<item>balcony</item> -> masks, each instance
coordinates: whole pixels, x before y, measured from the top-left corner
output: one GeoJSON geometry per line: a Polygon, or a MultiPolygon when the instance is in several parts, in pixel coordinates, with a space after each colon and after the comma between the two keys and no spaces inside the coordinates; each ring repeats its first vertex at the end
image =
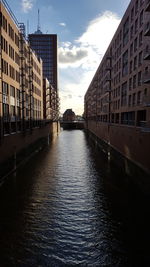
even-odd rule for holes
{"type": "Polygon", "coordinates": [[[111,60],[112,58],[111,54],[109,52],[106,56],[106,60],[111,60]]]}
{"type": "Polygon", "coordinates": [[[145,26],[144,33],[145,36],[150,36],[150,22],[148,21],[145,26]]]}
{"type": "Polygon", "coordinates": [[[147,72],[143,74],[143,83],[145,84],[149,84],[150,82],[150,72],[147,72]]]}
{"type": "Polygon", "coordinates": [[[144,107],[150,107],[150,97],[144,96],[143,95],[142,104],[144,107]]]}
{"type": "Polygon", "coordinates": [[[145,11],[150,12],[150,0],[146,0],[145,11]]]}
{"type": "Polygon", "coordinates": [[[146,48],[144,51],[144,60],[150,60],[150,48],[146,48]]]}
{"type": "Polygon", "coordinates": [[[105,70],[107,71],[111,71],[112,68],[110,63],[108,63],[107,65],[106,63],[105,70]]]}
{"type": "Polygon", "coordinates": [[[110,82],[111,80],[111,75],[109,74],[108,73],[105,77],[104,82],[107,83],[105,82],[110,82]]]}
{"type": "Polygon", "coordinates": [[[110,83],[106,83],[106,85],[104,87],[103,93],[110,93],[111,92],[111,88],[110,83]]]}

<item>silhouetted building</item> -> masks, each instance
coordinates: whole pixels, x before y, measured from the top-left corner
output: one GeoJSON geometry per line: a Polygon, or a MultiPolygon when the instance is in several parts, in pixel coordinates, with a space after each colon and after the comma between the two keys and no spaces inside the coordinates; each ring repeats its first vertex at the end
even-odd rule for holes
{"type": "Polygon", "coordinates": [[[63,117],[63,121],[74,121],[75,119],[75,113],[71,110],[73,109],[68,109],[64,112],[63,117]]]}
{"type": "Polygon", "coordinates": [[[41,34],[43,33],[39,30],[38,30],[33,34],[29,34],[28,39],[29,37],[29,42],[31,47],[43,61],[43,77],[48,79],[48,80],[53,87],[57,92],[58,89],[58,83],[57,78],[58,80],[57,74],[58,70],[57,69],[57,35],[55,34],[41,34]]]}
{"type": "Polygon", "coordinates": [[[90,132],[98,137],[104,144],[108,144],[122,155],[147,171],[150,172],[150,159],[149,155],[150,147],[150,66],[149,62],[150,58],[150,0],[132,0],[129,5],[117,30],[90,84],[85,96],[85,110],[84,115],[87,123],[87,127],[90,132]]]}

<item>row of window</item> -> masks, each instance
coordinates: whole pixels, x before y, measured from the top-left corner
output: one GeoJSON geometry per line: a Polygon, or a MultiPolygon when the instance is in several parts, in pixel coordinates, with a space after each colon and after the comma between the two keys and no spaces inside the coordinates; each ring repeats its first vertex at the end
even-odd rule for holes
{"type": "MultiPolygon", "coordinates": [[[[129,29],[130,31],[130,40],[132,40],[132,39],[138,31],[138,28],[139,30],[141,26],[142,28],[144,17],[144,10],[142,10],[139,15],[139,21],[137,16],[137,19],[135,15],[134,20],[135,18],[134,24],[132,23],[133,21],[132,19],[130,23],[129,16],[126,20],[123,26],[123,47],[128,43],[129,39],[129,29]]],[[[113,49],[117,49],[116,50],[114,54],[114,58],[115,60],[121,55],[122,43],[122,31],[121,29],[117,36],[113,44],[113,49]]],[[[134,44],[134,52],[136,52],[138,44],[139,41],[139,46],[141,46],[143,41],[143,32],[141,31],[138,38],[137,35],[134,44]]]]}
{"type": "Polygon", "coordinates": [[[36,70],[39,75],[41,75],[41,70],[40,69],[34,60],[33,61],[33,66],[35,70],[36,70]]]}
{"type": "Polygon", "coordinates": [[[19,66],[19,61],[20,63],[19,58],[19,54],[16,52],[15,51],[11,45],[8,45],[8,43],[2,35],[1,38],[1,47],[3,51],[5,51],[6,54],[9,54],[10,58],[14,60],[15,60],[15,61],[19,66]]]}
{"type": "Polygon", "coordinates": [[[34,72],[33,75],[33,79],[40,87],[41,85],[41,81],[34,72]]]}
{"type": "MultiPolygon", "coordinates": [[[[143,102],[145,98],[145,92],[144,95],[141,91],[137,91],[139,92],[131,94],[128,97],[128,104],[127,102],[127,98],[126,94],[125,96],[122,96],[121,102],[121,106],[125,106],[128,105],[128,107],[138,106],[139,105],[143,104],[143,102]]],[[[111,105],[112,105],[112,110],[118,110],[120,107],[120,99],[113,101],[111,105]]]]}
{"type": "MultiPolygon", "coordinates": [[[[146,121],[147,114],[146,110],[138,110],[137,112],[133,111],[118,113],[112,113],[110,118],[110,122],[113,123],[128,125],[132,126],[145,127],[147,122],[146,121]]],[[[92,116],[88,116],[88,120],[89,119],[102,122],[109,122],[109,116],[105,114],[106,115],[92,116]]]]}
{"type": "MultiPolygon", "coordinates": [[[[8,75],[13,79],[17,81],[19,84],[20,80],[20,73],[13,67],[9,64],[3,59],[1,60],[2,72],[7,75],[8,75]]],[[[40,87],[41,85],[41,81],[37,76],[37,75],[33,73],[33,79],[40,87]]],[[[28,80],[27,83],[26,82],[25,86],[28,87],[28,80]]]]}
{"type": "MultiPolygon", "coordinates": [[[[124,54],[123,53],[122,62],[122,75],[123,77],[127,75],[128,73],[128,56],[129,58],[128,48],[124,54]]],[[[142,52],[141,50],[138,56],[138,59],[136,55],[134,58],[134,66],[133,66],[133,62],[131,59],[130,64],[130,74],[132,71],[132,66],[135,69],[142,64],[142,52]],[[138,64],[137,66],[137,62],[138,60],[138,64]]],[[[133,49],[133,45],[132,47],[133,44],[131,44],[130,51],[130,57],[134,54],[131,54],[131,49],[133,49]]]]}
{"type": "Polygon", "coordinates": [[[11,26],[7,21],[7,20],[4,15],[0,12],[0,19],[1,25],[5,31],[7,34],[8,32],[9,37],[14,41],[15,41],[16,46],[19,47],[19,38],[18,34],[15,33],[13,28],[11,26]]]}
{"type": "Polygon", "coordinates": [[[33,86],[33,92],[37,95],[41,97],[41,90],[40,90],[35,86],[33,86]]]}
{"type": "MultiPolygon", "coordinates": [[[[14,117],[21,117],[21,109],[18,105],[18,107],[13,106],[15,105],[11,105],[4,103],[3,104],[3,114],[4,118],[7,117],[11,116],[14,117]]],[[[33,118],[36,119],[40,119],[41,117],[41,111],[37,109],[39,109],[40,108],[35,106],[32,112],[33,118]]],[[[29,110],[27,107],[24,111],[24,116],[27,117],[29,116],[29,110]]]]}
{"type": "Polygon", "coordinates": [[[16,98],[20,100],[21,95],[20,90],[16,88],[16,90],[14,86],[10,85],[7,83],[3,81],[2,84],[2,91],[3,95],[9,96],[7,95],[9,95],[15,98],[16,95],[16,98]]]}

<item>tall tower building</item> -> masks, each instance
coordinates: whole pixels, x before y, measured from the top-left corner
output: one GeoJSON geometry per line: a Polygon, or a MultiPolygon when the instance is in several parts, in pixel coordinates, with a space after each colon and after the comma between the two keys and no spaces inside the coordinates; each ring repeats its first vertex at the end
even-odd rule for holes
{"type": "Polygon", "coordinates": [[[50,83],[54,88],[57,92],[58,87],[58,83],[57,66],[57,35],[55,34],[44,34],[40,31],[40,27],[38,25],[37,31],[33,34],[29,34],[29,42],[31,47],[43,61],[43,76],[48,79],[48,80],[50,83]]]}

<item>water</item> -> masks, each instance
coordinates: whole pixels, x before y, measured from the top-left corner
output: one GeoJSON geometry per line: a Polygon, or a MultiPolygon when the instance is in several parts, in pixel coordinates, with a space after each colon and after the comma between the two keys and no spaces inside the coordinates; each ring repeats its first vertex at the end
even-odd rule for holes
{"type": "Polygon", "coordinates": [[[122,267],[129,266],[149,266],[149,250],[148,241],[150,236],[148,230],[149,221],[147,215],[147,225],[145,222],[145,212],[141,213],[142,208],[139,205],[139,197],[136,192],[129,190],[126,179],[122,173],[109,165],[102,155],[89,145],[83,131],[73,130],[75,131],[63,131],[53,142],[48,148],[38,154],[19,171],[16,176],[12,176],[0,189],[0,266],[93,266],[118,266],[122,267]],[[138,209],[135,208],[138,202],[138,209]]]}

